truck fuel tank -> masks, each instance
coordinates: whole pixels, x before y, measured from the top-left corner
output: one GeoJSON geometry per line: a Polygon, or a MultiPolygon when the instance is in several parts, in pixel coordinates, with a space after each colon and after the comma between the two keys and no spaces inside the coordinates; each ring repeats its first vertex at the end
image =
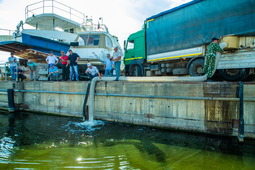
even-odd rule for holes
{"type": "Polygon", "coordinates": [[[239,48],[239,37],[237,36],[225,36],[220,42],[221,49],[222,48],[225,50],[234,50],[239,48]]]}

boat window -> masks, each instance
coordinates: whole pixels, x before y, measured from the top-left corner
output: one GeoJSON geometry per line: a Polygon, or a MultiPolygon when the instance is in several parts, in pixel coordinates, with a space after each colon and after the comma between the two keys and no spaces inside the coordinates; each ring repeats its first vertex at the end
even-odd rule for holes
{"type": "Polygon", "coordinates": [[[111,48],[113,47],[113,44],[111,40],[108,36],[105,36],[106,47],[111,48]]]}
{"type": "Polygon", "coordinates": [[[134,49],[134,41],[132,40],[133,41],[128,41],[127,48],[128,49],[134,49]]]}
{"type": "Polygon", "coordinates": [[[84,45],[93,46],[98,46],[100,41],[99,42],[100,38],[100,35],[80,35],[80,36],[83,40],[84,41],[84,45]]]}

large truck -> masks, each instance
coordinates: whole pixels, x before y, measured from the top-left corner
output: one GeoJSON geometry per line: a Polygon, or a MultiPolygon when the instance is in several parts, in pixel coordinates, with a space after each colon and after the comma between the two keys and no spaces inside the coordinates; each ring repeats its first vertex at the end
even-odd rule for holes
{"type": "Polygon", "coordinates": [[[230,1],[218,0],[194,0],[190,2],[147,18],[144,23],[143,29],[130,35],[124,44],[124,54],[125,74],[132,76],[160,76],[183,75],[197,76],[202,75],[202,70],[206,53],[206,46],[210,43],[212,38],[216,37],[218,38],[222,37],[219,45],[225,50],[221,55],[217,68],[217,74],[227,80],[244,80],[250,75],[254,75],[255,59],[255,0],[234,0],[230,1]]]}

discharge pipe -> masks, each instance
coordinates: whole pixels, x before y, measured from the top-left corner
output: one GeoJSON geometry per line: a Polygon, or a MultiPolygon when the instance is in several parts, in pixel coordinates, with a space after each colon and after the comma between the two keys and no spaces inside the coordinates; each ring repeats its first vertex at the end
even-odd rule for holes
{"type": "MultiPolygon", "coordinates": [[[[205,76],[184,77],[121,77],[120,76],[119,81],[123,81],[142,82],[201,82],[207,80],[207,75],[203,75],[205,76]]],[[[98,77],[96,77],[91,80],[91,83],[89,95],[89,119],[87,119],[91,122],[93,121],[94,117],[94,109],[95,105],[94,101],[95,87],[97,81],[114,81],[115,79],[115,77],[102,77],[101,79],[98,77]]]]}

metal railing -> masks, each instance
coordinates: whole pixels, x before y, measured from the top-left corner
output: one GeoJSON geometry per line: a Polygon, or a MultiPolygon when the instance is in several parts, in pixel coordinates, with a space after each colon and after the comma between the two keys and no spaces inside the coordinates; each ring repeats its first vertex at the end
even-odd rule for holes
{"type": "Polygon", "coordinates": [[[28,5],[25,9],[25,19],[41,14],[49,13],[56,14],[60,15],[74,21],[79,23],[83,23],[85,20],[85,14],[77,10],[59,2],[54,0],[42,0],[42,1],[28,5]]]}
{"type": "Polygon", "coordinates": [[[0,28],[0,41],[8,41],[12,40],[13,36],[13,34],[15,31],[14,30],[4,29],[0,28]]]}
{"type": "Polygon", "coordinates": [[[6,80],[4,81],[8,80],[8,78],[10,75],[10,69],[8,72],[8,68],[10,68],[9,63],[7,62],[5,63],[0,63],[0,75],[1,79],[0,80],[6,80]]]}
{"type": "MultiPolygon", "coordinates": [[[[4,81],[2,80],[6,81],[11,79],[10,63],[8,62],[4,62],[6,63],[0,63],[0,81],[4,81]]],[[[20,66],[19,62],[18,64],[17,62],[16,72],[15,70],[16,77],[16,81],[18,81],[18,69],[20,66]]]]}

